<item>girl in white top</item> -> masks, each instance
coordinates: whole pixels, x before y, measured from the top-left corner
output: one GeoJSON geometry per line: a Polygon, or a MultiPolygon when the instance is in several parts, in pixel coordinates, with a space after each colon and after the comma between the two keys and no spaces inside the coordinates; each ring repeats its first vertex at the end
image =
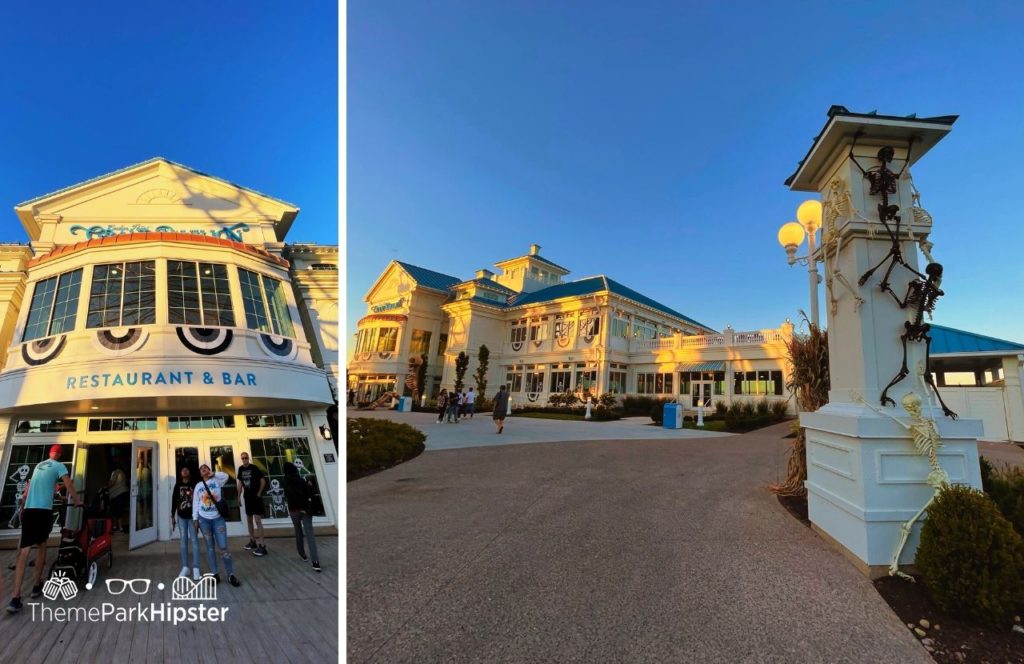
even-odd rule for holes
{"type": "Polygon", "coordinates": [[[221,550],[223,563],[231,585],[237,587],[240,583],[233,573],[232,557],[228,549],[225,518],[221,515],[216,505],[223,495],[223,488],[229,481],[229,476],[223,472],[213,473],[208,465],[204,464],[199,469],[202,480],[196,484],[193,495],[193,506],[192,517],[197,533],[201,530],[206,544],[207,561],[216,581],[220,581],[214,549],[214,544],[221,550]]]}

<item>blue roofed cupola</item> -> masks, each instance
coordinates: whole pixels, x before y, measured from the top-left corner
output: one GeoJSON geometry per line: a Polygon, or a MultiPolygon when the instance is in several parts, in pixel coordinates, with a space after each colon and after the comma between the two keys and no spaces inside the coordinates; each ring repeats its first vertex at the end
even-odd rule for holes
{"type": "Polygon", "coordinates": [[[496,282],[516,292],[528,293],[562,283],[561,277],[570,274],[568,270],[540,256],[539,252],[541,248],[539,244],[531,244],[529,254],[498,262],[493,264],[503,272],[494,278],[496,282]]]}

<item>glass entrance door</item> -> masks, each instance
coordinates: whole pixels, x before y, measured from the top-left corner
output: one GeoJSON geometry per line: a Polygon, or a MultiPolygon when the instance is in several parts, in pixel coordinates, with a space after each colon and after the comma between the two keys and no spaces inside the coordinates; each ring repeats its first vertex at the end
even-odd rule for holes
{"type": "Polygon", "coordinates": [[[132,459],[130,481],[129,520],[129,548],[133,549],[157,540],[156,516],[156,505],[154,484],[158,471],[157,466],[156,443],[151,441],[132,441],[132,459]]]}
{"type": "Polygon", "coordinates": [[[237,445],[227,441],[217,442],[191,443],[186,445],[174,445],[175,473],[176,480],[180,475],[180,470],[184,465],[190,469],[190,476],[198,485],[202,479],[198,469],[202,465],[208,465],[214,473],[223,472],[228,475],[228,479],[223,489],[223,497],[227,502],[229,514],[227,520],[228,536],[239,536],[248,534],[245,525],[241,519],[241,515],[236,474],[237,445]]]}
{"type": "Polygon", "coordinates": [[[702,404],[705,408],[709,408],[711,404],[712,386],[712,382],[708,381],[695,381],[691,383],[692,387],[692,407],[696,408],[702,404]]]}

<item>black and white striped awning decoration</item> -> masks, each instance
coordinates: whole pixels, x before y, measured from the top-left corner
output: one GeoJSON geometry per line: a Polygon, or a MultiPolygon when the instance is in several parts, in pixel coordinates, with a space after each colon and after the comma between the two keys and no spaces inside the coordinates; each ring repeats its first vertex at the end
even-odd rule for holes
{"type": "Polygon", "coordinates": [[[224,352],[232,342],[233,334],[230,329],[220,328],[182,327],[176,327],[177,335],[182,344],[192,352],[203,355],[214,355],[224,352]]]}
{"type": "Polygon", "coordinates": [[[690,372],[708,372],[725,371],[725,361],[721,360],[715,361],[708,361],[696,363],[683,364],[677,365],[677,371],[690,372]]]}
{"type": "Polygon", "coordinates": [[[97,330],[93,340],[94,344],[98,350],[105,354],[117,356],[127,355],[138,350],[144,346],[150,336],[147,329],[140,327],[122,327],[97,330]]]}
{"type": "Polygon", "coordinates": [[[49,337],[28,342],[23,344],[21,348],[22,357],[26,364],[33,366],[38,366],[49,362],[54,359],[61,353],[65,346],[66,342],[66,334],[59,337],[49,337]]]}
{"type": "Polygon", "coordinates": [[[280,359],[289,360],[294,359],[297,354],[297,346],[292,339],[262,333],[258,335],[261,348],[270,356],[276,359],[280,359]]]}

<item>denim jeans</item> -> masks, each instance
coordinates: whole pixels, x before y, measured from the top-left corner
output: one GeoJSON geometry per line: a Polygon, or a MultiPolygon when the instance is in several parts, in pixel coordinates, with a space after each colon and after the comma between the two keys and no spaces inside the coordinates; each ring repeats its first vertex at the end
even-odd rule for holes
{"type": "Polygon", "coordinates": [[[458,404],[450,404],[448,408],[447,415],[447,421],[450,422],[458,420],[458,404]]]}
{"type": "Polygon", "coordinates": [[[296,543],[298,552],[302,557],[305,553],[302,538],[304,529],[309,549],[310,555],[313,561],[318,562],[318,553],[313,530],[312,515],[308,513],[296,512],[290,512],[291,519],[295,530],[296,543]]]}
{"type": "Polygon", "coordinates": [[[176,514],[175,517],[180,536],[180,554],[183,567],[188,567],[199,568],[200,564],[200,556],[199,533],[196,532],[192,523],[192,519],[186,519],[176,514]],[[192,556],[193,563],[189,565],[189,545],[191,542],[192,556]]]}
{"type": "Polygon", "coordinates": [[[222,558],[226,572],[230,577],[233,573],[232,557],[227,548],[226,521],[223,517],[219,516],[213,520],[200,517],[198,521],[204,537],[208,562],[211,573],[217,573],[217,566],[214,548],[214,539],[217,547],[222,551],[222,558]]]}

